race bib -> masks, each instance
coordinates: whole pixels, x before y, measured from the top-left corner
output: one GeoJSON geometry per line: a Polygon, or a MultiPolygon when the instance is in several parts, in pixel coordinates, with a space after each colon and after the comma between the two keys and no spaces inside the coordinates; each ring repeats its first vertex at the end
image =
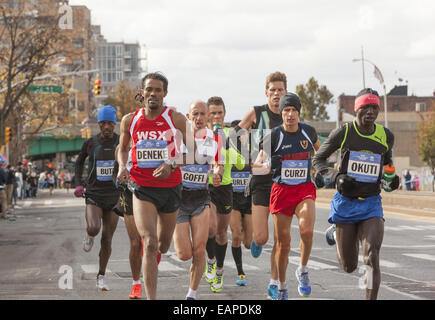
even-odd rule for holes
{"type": "Polygon", "coordinates": [[[231,173],[233,192],[244,192],[247,186],[247,185],[248,179],[249,181],[250,172],[231,172],[231,173]]]}
{"type": "Polygon", "coordinates": [[[200,190],[207,188],[209,173],[209,165],[189,165],[181,168],[182,182],[183,187],[200,190]]]}
{"type": "Polygon", "coordinates": [[[364,153],[364,152],[351,151],[350,153],[347,171],[348,175],[355,178],[355,180],[359,182],[372,183],[376,183],[380,174],[381,164],[381,155],[377,154],[364,153]]]}
{"type": "Polygon", "coordinates": [[[112,181],[113,167],[114,169],[115,160],[97,160],[96,163],[96,170],[97,180],[103,182],[112,181]]]}
{"type": "Polygon", "coordinates": [[[136,145],[136,150],[137,164],[139,168],[156,168],[160,166],[164,162],[168,160],[168,154],[167,141],[161,140],[139,140],[136,145]]]}
{"type": "Polygon", "coordinates": [[[307,182],[308,172],[308,160],[285,160],[282,162],[281,173],[281,181],[288,185],[296,185],[307,182]]]}

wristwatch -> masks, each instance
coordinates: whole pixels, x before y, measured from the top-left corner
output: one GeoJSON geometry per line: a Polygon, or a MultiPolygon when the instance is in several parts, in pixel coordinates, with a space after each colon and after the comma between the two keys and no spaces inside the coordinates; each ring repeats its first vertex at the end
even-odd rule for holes
{"type": "Polygon", "coordinates": [[[172,170],[175,170],[178,166],[175,160],[168,160],[164,162],[170,166],[172,170]]]}

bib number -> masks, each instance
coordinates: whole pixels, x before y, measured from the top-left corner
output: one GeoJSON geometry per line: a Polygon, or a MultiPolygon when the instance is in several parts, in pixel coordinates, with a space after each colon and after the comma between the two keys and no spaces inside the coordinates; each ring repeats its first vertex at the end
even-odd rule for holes
{"type": "Polygon", "coordinates": [[[191,189],[202,190],[207,188],[209,173],[209,165],[189,165],[181,168],[182,182],[183,187],[191,189]]]}
{"type": "Polygon", "coordinates": [[[381,165],[381,156],[378,154],[371,154],[362,152],[352,151],[350,153],[347,171],[347,175],[354,177],[356,181],[360,182],[371,183],[377,183],[380,173],[381,165]]]}
{"type": "Polygon", "coordinates": [[[250,172],[231,172],[231,173],[233,192],[244,192],[247,186],[248,181],[250,176],[250,172]]]}
{"type": "Polygon", "coordinates": [[[96,163],[96,168],[97,180],[100,181],[104,182],[111,181],[112,179],[113,170],[115,162],[115,160],[97,160],[96,163]]]}
{"type": "Polygon", "coordinates": [[[136,151],[137,163],[139,168],[156,168],[160,166],[164,162],[168,160],[168,154],[167,141],[159,140],[139,140],[136,145],[136,151]]]}
{"type": "Polygon", "coordinates": [[[307,182],[308,172],[308,160],[286,160],[282,162],[281,173],[281,181],[288,185],[296,185],[307,182]]]}

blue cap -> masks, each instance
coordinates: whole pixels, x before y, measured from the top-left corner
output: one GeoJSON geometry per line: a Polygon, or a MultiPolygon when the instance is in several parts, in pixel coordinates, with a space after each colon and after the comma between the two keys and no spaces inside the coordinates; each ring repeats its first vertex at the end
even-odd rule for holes
{"type": "Polygon", "coordinates": [[[104,121],[110,121],[116,124],[117,118],[117,113],[115,109],[111,106],[110,105],[106,105],[99,109],[98,114],[98,123],[104,121]]]}

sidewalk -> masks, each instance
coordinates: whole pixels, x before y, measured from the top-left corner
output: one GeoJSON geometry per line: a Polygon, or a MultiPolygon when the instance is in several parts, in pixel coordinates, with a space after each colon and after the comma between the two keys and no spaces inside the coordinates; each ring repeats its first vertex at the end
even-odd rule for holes
{"type": "MultiPolygon", "coordinates": [[[[384,192],[381,193],[383,206],[384,210],[389,211],[394,211],[399,213],[422,216],[433,217],[435,218],[435,193],[429,192],[422,192],[397,190],[390,193],[384,192]]],[[[321,202],[330,203],[331,200],[336,191],[335,189],[319,189],[317,192],[317,201],[321,202]]]]}

